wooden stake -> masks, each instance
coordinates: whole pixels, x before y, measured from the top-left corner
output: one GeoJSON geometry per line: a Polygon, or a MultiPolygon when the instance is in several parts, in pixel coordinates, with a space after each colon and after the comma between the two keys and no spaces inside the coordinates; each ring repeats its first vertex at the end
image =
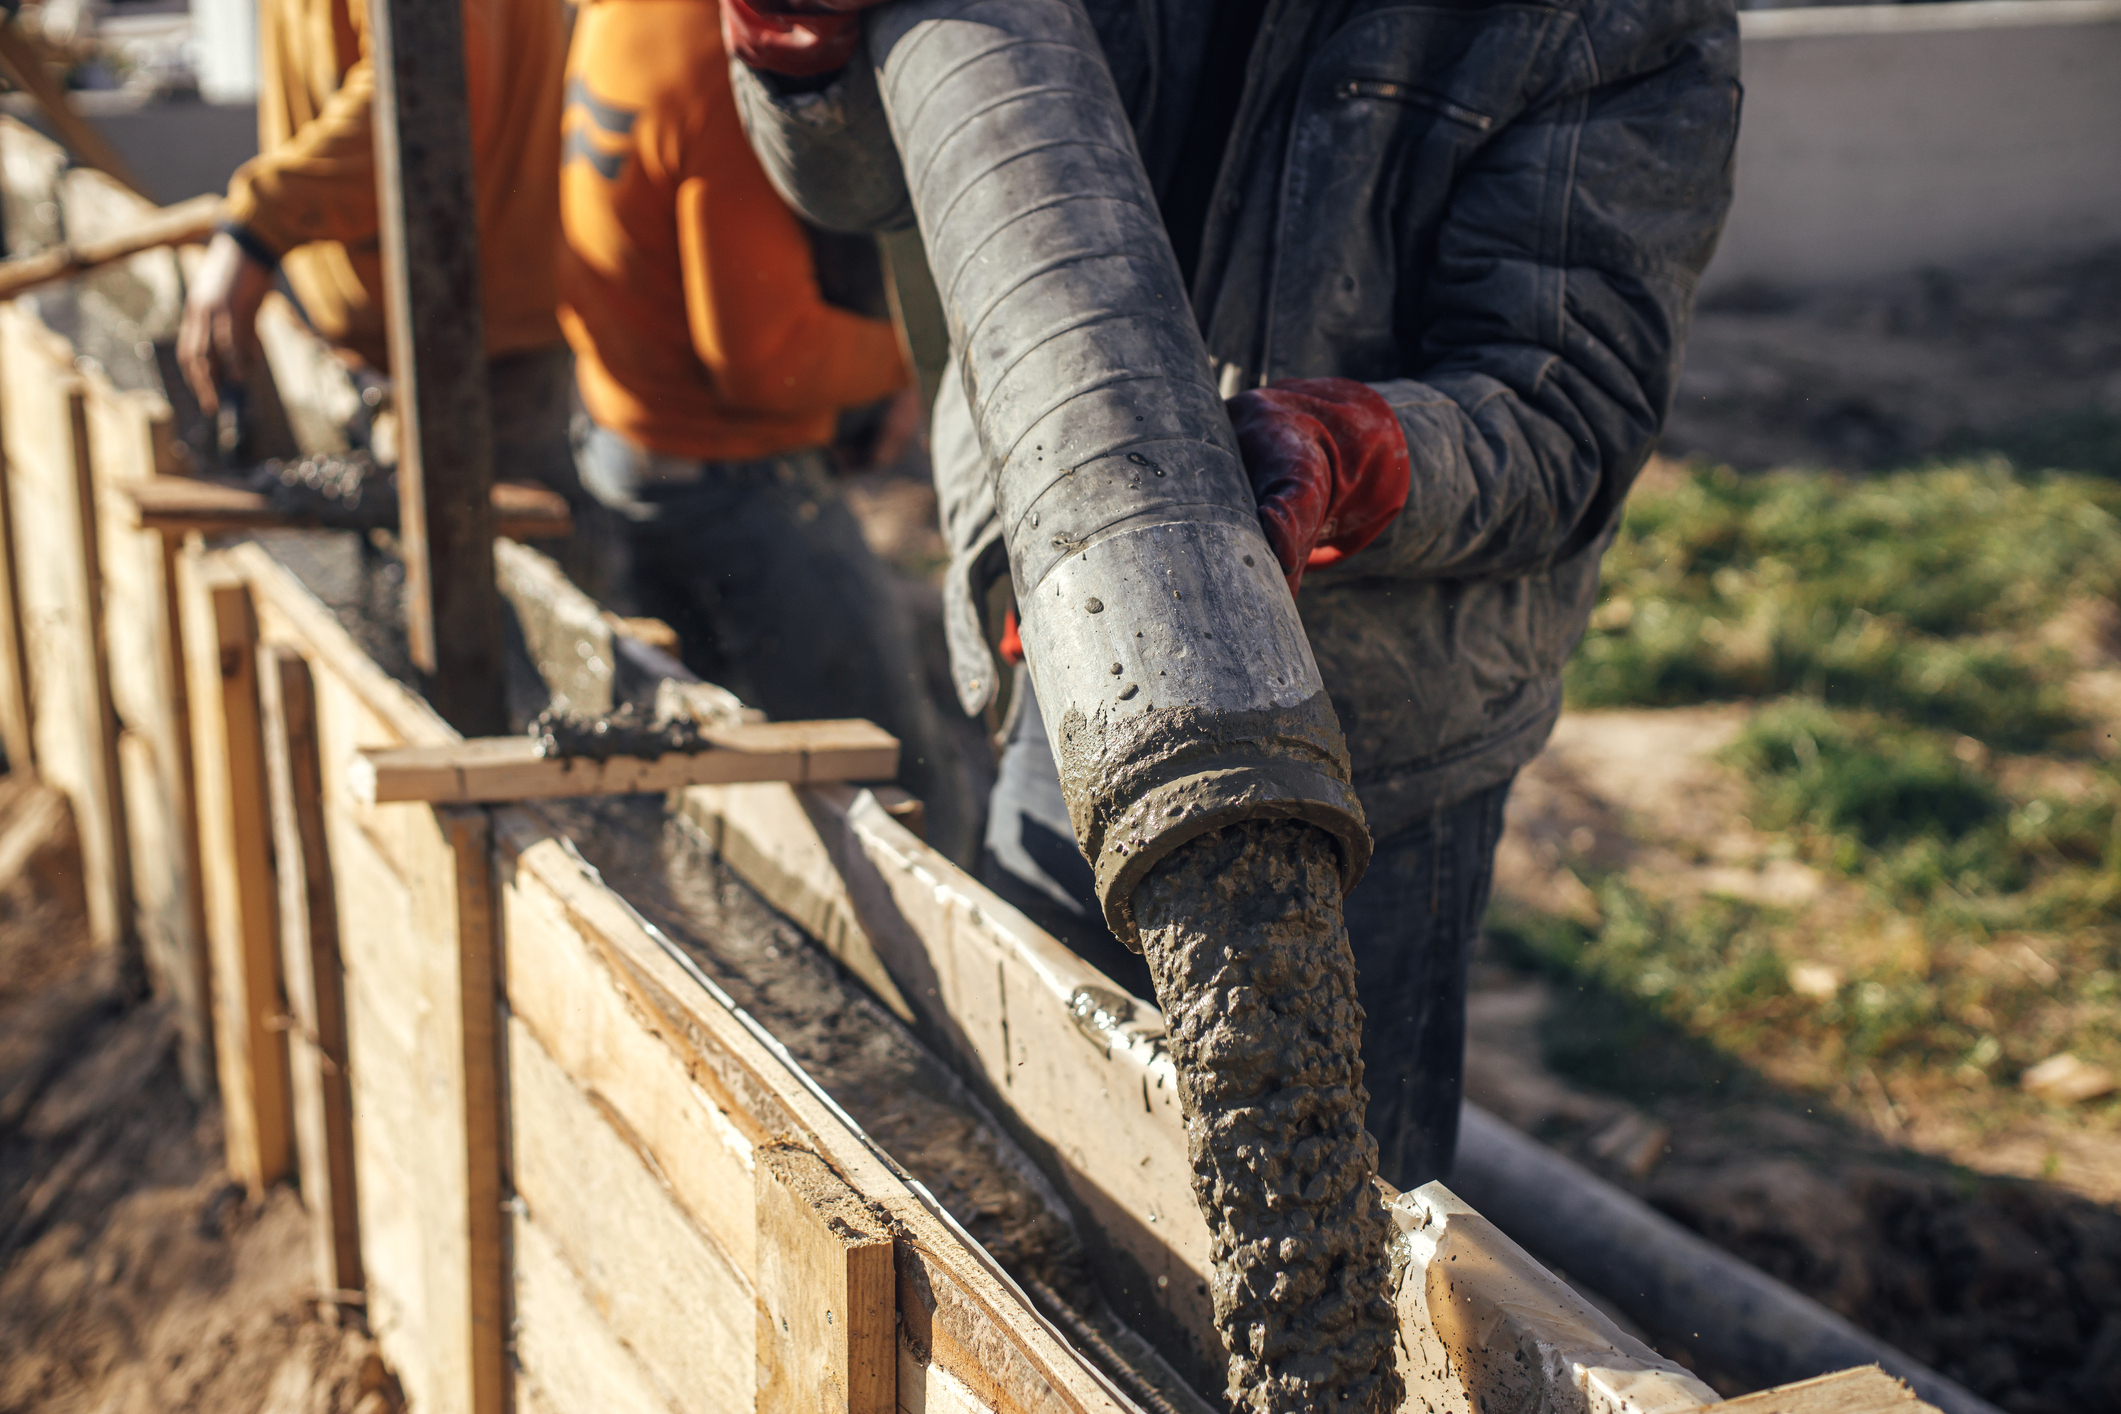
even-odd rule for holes
{"type": "Polygon", "coordinates": [[[406,570],[409,653],[426,675],[425,694],[446,720],[467,736],[498,734],[506,728],[502,619],[493,558],[492,443],[461,6],[421,0],[373,0],[371,16],[376,83],[375,144],[392,376],[401,423],[399,540],[406,570]]]}
{"type": "Polygon", "coordinates": [[[24,626],[12,501],[13,495],[4,445],[0,445],[0,595],[5,597],[0,606],[0,747],[4,747],[9,771],[29,771],[35,768],[28,654],[24,626]]]}
{"type": "Polygon", "coordinates": [[[287,1002],[293,1120],[303,1199],[311,1214],[315,1278],[320,1291],[361,1291],[365,1285],[358,1230],[343,965],[340,956],[336,894],[326,842],[323,789],[314,685],[307,663],[293,650],[265,650],[260,670],[274,846],[279,876],[281,953],[287,1002]]]}
{"type": "Polygon", "coordinates": [[[853,780],[888,780],[897,773],[899,742],[865,719],[807,722],[758,722],[711,728],[704,733],[713,747],[698,752],[671,752],[652,758],[618,756],[602,761],[583,758],[540,758],[528,736],[484,738],[443,746],[377,749],[362,752],[348,768],[348,789],[363,805],[422,800],[431,803],[486,803],[557,797],[663,792],[693,785],[769,781],[800,783],[853,780]]]}
{"type": "Polygon", "coordinates": [[[817,1154],[794,1146],[768,1145],[756,1155],[758,1414],[892,1414],[896,1406],[896,1281],[893,1243],[883,1222],[817,1154]]]}
{"type": "Polygon", "coordinates": [[[465,1171],[464,1256],[468,1286],[467,1414],[500,1414],[514,1405],[508,1356],[509,1272],[502,1202],[507,1181],[505,1098],[499,1027],[499,920],[495,905],[491,815],[481,809],[442,808],[433,814],[450,854],[449,882],[454,901],[464,1108],[463,1127],[465,1171]]]}
{"type": "MultiPolygon", "coordinates": [[[[315,518],[289,515],[274,509],[266,495],[220,482],[176,476],[161,476],[125,488],[141,528],[171,533],[217,534],[272,529],[312,528],[322,523],[315,518]]],[[[566,538],[572,531],[572,520],[564,498],[546,488],[519,483],[496,482],[490,490],[496,534],[517,540],[566,538]]]]}
{"type": "Polygon", "coordinates": [[[169,246],[201,243],[210,238],[222,216],[222,198],[205,194],[165,208],[154,209],[128,229],[93,240],[63,243],[26,256],[0,261],[0,299],[11,298],[34,288],[147,251],[169,246]]]}
{"type": "Polygon", "coordinates": [[[213,983],[214,1030],[229,1172],[256,1196],[288,1172],[291,1153],[288,1069],[274,877],[257,675],[257,625],[248,590],[242,584],[214,583],[209,576],[195,599],[187,634],[194,705],[196,783],[213,983]]]}

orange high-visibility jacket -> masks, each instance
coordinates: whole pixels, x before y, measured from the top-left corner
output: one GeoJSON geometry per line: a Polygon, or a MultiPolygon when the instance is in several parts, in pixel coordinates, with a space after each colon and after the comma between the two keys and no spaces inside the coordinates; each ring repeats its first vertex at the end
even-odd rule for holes
{"type": "Polygon", "coordinates": [[[806,234],[770,186],[740,127],[715,0],[594,0],[580,7],[568,63],[562,173],[561,322],[575,355],[580,394],[597,423],[661,454],[715,460],[749,459],[826,443],[838,409],[876,400],[904,385],[908,375],[893,328],[824,303],[806,234]]]}
{"type": "MultiPolygon", "coordinates": [[[[260,154],[237,171],[227,192],[228,215],[283,257],[283,268],[305,311],[324,336],[381,369],[387,365],[373,139],[373,74],[367,0],[260,0],[260,154]]],[[[558,229],[559,132],[565,32],[560,0],[463,0],[487,350],[493,357],[551,346],[559,341],[554,255],[558,229]]]]}

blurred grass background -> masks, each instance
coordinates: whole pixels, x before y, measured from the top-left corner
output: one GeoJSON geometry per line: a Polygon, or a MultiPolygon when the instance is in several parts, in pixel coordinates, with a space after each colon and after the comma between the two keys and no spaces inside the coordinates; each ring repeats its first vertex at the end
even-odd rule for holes
{"type": "MultiPolygon", "coordinates": [[[[1795,470],[1749,475],[1696,463],[1638,488],[1606,565],[1603,598],[1567,679],[1572,709],[1748,702],[1748,723],[1721,759],[1745,779],[1750,819],[1772,856],[1798,860],[1836,881],[1831,904],[1779,906],[1702,894],[1662,896],[1644,879],[1580,869],[1597,900],[1595,921],[1536,914],[1500,902],[1490,925],[1502,959],[1549,974],[1574,994],[1545,1024],[1547,1063],[1577,1080],[1644,1101],[1762,1081],[1851,1103],[1867,1087],[1946,1106],[1978,1133],[2043,1104],[2017,1087],[2024,1070],[2062,1051],[2121,1072],[2121,777],[2111,716],[2086,707],[2085,681],[2121,662],[2121,420],[2074,418],[1958,459],[1869,476],[1795,470]]],[[[2121,1122],[2121,1091],[2073,1112],[2106,1125],[2121,1122]]]]}

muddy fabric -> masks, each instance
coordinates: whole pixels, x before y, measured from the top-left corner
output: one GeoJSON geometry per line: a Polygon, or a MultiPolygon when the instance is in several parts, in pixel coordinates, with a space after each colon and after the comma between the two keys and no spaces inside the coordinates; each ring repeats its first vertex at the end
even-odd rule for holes
{"type": "Polygon", "coordinates": [[[1369,870],[1345,902],[1345,915],[1359,979],[1358,992],[1366,1014],[1362,1045],[1370,1098],[1367,1123],[1379,1146],[1378,1173],[1403,1191],[1449,1176],[1455,1151],[1464,1081],[1468,966],[1488,903],[1509,783],[1505,782],[1430,814],[1379,842],[1369,870]]]}
{"type": "MultiPolygon", "coordinates": [[[[1453,1160],[1464,1079],[1468,962],[1487,907],[1509,782],[1428,814],[1377,842],[1369,869],[1343,904],[1363,1010],[1362,1052],[1370,1097],[1366,1124],[1379,1146],[1378,1173],[1403,1191],[1448,1175],[1453,1160]]],[[[1148,964],[1116,939],[1104,923],[1090,868],[1076,850],[1052,755],[1028,677],[1021,670],[989,814],[981,880],[1134,995],[1154,994],[1148,964]]]]}
{"type": "Polygon", "coordinates": [[[1384,1414],[1402,1402],[1384,1215],[1372,1185],[1377,1149],[1362,1125],[1366,1098],[1357,1044],[1363,1020],[1341,907],[1336,843],[1325,832],[1298,822],[1246,823],[1189,841],[1159,863],[1136,892],[1135,909],[1166,1023],[1185,1118],[1196,1198],[1210,1225],[1214,1319],[1229,1355],[1227,1397],[1235,1408],[1260,1414],[1336,1411],[1384,1414]]]}
{"type": "MultiPolygon", "coordinates": [[[[1371,383],[1397,412],[1413,459],[1413,489],[1402,516],[1370,547],[1306,579],[1298,603],[1351,751],[1364,811],[1380,836],[1504,780],[1539,750],[1559,709],[1559,673],[1595,602],[1598,561],[1668,412],[1694,296],[1729,202],[1739,98],[1736,17],[1730,0],[1567,0],[1551,6],[1403,6],[1391,0],[1268,0],[1204,232],[1192,297],[1225,395],[1288,377],[1344,376],[1371,383]]],[[[775,181],[813,221],[843,230],[904,227],[912,213],[870,71],[860,64],[824,92],[781,97],[740,69],[735,84],[753,140],[775,181]]],[[[1216,0],[1085,0],[1160,194],[1176,170],[1216,0]]],[[[996,676],[974,623],[999,536],[976,443],[946,421],[967,416],[947,395],[938,406],[936,481],[957,564],[947,584],[961,698],[984,703],[996,676]]]]}

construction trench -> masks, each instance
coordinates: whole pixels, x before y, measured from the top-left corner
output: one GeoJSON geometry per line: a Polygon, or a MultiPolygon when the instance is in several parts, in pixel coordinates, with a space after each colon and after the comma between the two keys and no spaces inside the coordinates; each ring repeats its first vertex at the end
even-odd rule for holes
{"type": "MultiPolygon", "coordinates": [[[[1296,1347],[1327,1351],[1312,1378],[1365,1408],[1680,1410],[1715,1401],[1715,1392],[1622,1331],[1439,1184],[1372,1206],[1348,1003],[1328,1007],[1289,1073],[1322,1075],[1324,1146],[1185,1123],[1184,1112],[1246,1111],[1246,1070],[1205,1094],[1191,1058],[1231,1049],[1208,979],[1260,935],[1298,993],[1346,973],[1335,855],[1308,823],[1263,823],[1196,837],[1148,873],[1133,908],[1170,1014],[1112,984],[920,841],[917,806],[885,790],[803,779],[811,754],[774,780],[506,805],[387,802],[397,755],[450,752],[455,736],[418,696],[403,628],[404,575],[385,534],[268,529],[274,512],[184,479],[208,433],[173,411],[161,344],[177,263],[160,252],[0,312],[0,385],[15,545],[31,530],[85,551],[12,563],[9,651],[27,667],[8,703],[9,753],[76,797],[93,928],[176,1005],[188,1075],[221,1098],[230,1171],[255,1197],[298,1181],[322,1291],[347,1294],[412,1409],[739,1408],[1222,1408],[1226,1329],[1255,1332],[1232,1378],[1238,1407],[1300,1408],[1306,1389],[1270,1387],[1296,1347]],[[1291,1252],[1258,1194],[1289,1191],[1283,1162],[1327,1175],[1316,1231],[1348,1273],[1338,1292],[1249,1287],[1226,1274],[1291,1252]],[[1228,884],[1227,852],[1272,854],[1265,887],[1198,903],[1228,884]]],[[[509,717],[523,731],[546,709],[647,715],[690,675],[580,593],[540,554],[502,541],[496,555],[509,624],[509,717]]],[[[266,334],[288,461],[355,453],[367,427],[359,391],[284,314],[266,334]]],[[[12,127],[0,134],[14,212],[20,173],[41,171],[77,228],[129,201],[12,127]]],[[[1822,1391],[1847,1409],[1914,1407],[1898,1382],[1857,1372],[1822,1391]]],[[[1764,1280],[1744,1310],[1787,1344],[1789,1293],[1764,1280]]],[[[702,723],[740,719],[725,693],[679,686],[702,723]]],[[[1880,1358],[1849,1329],[1822,1369],[1880,1358]]],[[[1946,1408],[1961,1393],[1929,1376],[1924,1392],[1946,1408]]]]}
{"type": "MultiPolygon", "coordinates": [[[[1374,1202],[1349,955],[1338,902],[1366,847],[1321,691],[1203,389],[1177,388],[1143,454],[1003,469],[1003,512],[1049,533],[1012,543],[1025,618],[1110,918],[1146,952],[1161,1006],[1125,994],[919,841],[917,805],[881,787],[874,738],[836,724],[761,724],[567,583],[554,564],[510,539],[498,543],[512,743],[460,741],[423,698],[405,630],[408,576],[387,530],[292,531],[286,499],[217,500],[183,483],[212,438],[175,412],[150,311],[176,280],[162,252],[91,279],[99,300],[14,305],[5,335],[11,495],[83,547],[66,584],[29,562],[9,567],[18,680],[8,755],[80,784],[101,929],[180,1005],[196,1074],[213,1053],[234,1173],[255,1195],[294,1175],[316,1222],[320,1290],[352,1293],[414,1407],[1085,1407],[1693,1409],[1715,1393],[1616,1327],[1440,1185],[1374,1202]],[[1224,652],[1200,696],[1107,713],[1095,702],[1174,654],[1224,652]],[[1129,617],[1094,592],[1151,569],[1179,580],[1166,616],[1129,617]],[[1193,606],[1213,601],[1261,627],[1218,651],[1193,606]],[[1231,689],[1263,655],[1279,694],[1263,705],[1231,689]],[[1170,748],[1172,716],[1215,747],[1206,768],[1170,748]],[[67,671],[92,698],[74,719],[47,707],[67,671]],[[57,667],[27,660],[70,629],[84,653],[57,667]],[[141,838],[176,846],[181,878],[141,838]],[[1157,515],[1206,505],[1188,529],[1157,515]]],[[[362,456],[361,395],[284,315],[267,343],[295,481],[322,490],[362,456]]],[[[1943,1408],[1986,1406],[1730,1265],[1691,1270],[1698,1310],[1758,1325],[1731,1338],[1803,1351],[1815,1365],[1883,1360],[1943,1408]]],[[[998,383],[1031,354],[967,342],[988,444],[1024,449],[1027,429],[998,383]]],[[[1515,1177],[1564,1184],[1647,1251],[1670,1240],[1591,1188],[1522,1159],[1515,1177]]],[[[1806,1395],[1847,1409],[1910,1405],[1899,1385],[1861,1372],[1806,1395]]],[[[928,242],[950,288],[992,232],[971,221],[928,242]]],[[[933,51],[885,78],[924,100],[969,69],[933,51]]],[[[1184,309],[1168,288],[1117,293],[1115,309],[1184,309]]],[[[1197,364],[1197,341],[1140,353],[1141,367],[1197,364]]],[[[1473,1166],[1510,1149],[1473,1119],[1473,1166]]]]}

